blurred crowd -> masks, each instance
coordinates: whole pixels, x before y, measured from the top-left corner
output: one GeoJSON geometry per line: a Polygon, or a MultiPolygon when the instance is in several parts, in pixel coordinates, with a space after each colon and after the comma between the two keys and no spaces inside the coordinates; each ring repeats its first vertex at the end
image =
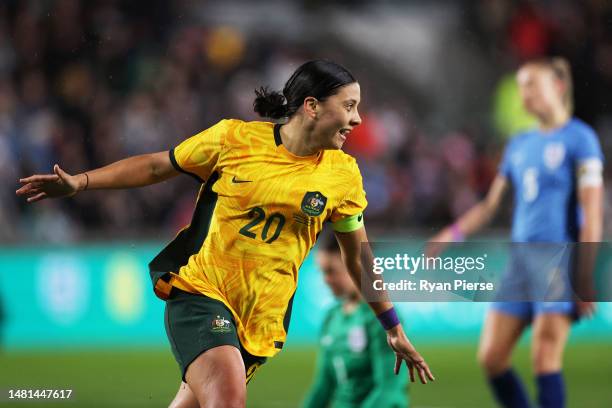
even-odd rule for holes
{"type": "MultiPolygon", "coordinates": [[[[133,238],[166,239],[189,220],[199,185],[186,176],[151,187],[110,193],[99,190],[67,199],[27,205],[14,194],[19,176],[50,172],[55,162],[70,174],[97,167],[130,155],[165,150],[223,118],[257,119],[252,110],[253,90],[263,84],[278,89],[297,65],[310,58],[329,57],[350,67],[368,65],[368,72],[376,72],[376,61],[363,61],[344,55],[341,47],[291,40],[279,35],[246,35],[236,27],[197,20],[193,2],[96,0],[15,1],[0,2],[0,226],[0,242],[65,242],[100,238],[129,239],[133,238]]],[[[445,224],[471,206],[487,192],[505,142],[502,132],[489,124],[466,123],[464,127],[433,135],[421,126],[408,101],[388,100],[383,93],[369,92],[363,108],[363,125],[354,131],[345,149],[358,157],[369,202],[368,223],[374,227],[428,229],[445,224]]],[[[554,53],[569,57],[575,72],[577,114],[596,127],[608,154],[612,149],[608,140],[612,126],[609,103],[612,83],[612,55],[611,10],[606,1],[568,2],[524,2],[492,0],[473,2],[464,24],[478,35],[482,53],[489,53],[497,71],[512,70],[523,59],[554,53]]],[[[363,87],[378,85],[369,77],[363,87]]],[[[508,226],[503,214],[498,225],[508,226]]],[[[608,165],[607,180],[612,180],[608,165]]]]}

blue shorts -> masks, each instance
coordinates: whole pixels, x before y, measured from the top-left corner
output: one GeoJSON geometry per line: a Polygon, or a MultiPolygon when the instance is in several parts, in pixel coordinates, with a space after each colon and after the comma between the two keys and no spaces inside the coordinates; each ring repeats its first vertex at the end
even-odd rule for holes
{"type": "Polygon", "coordinates": [[[510,259],[506,269],[500,281],[495,301],[526,302],[573,302],[575,298],[571,283],[572,279],[573,262],[572,249],[565,244],[545,243],[513,243],[510,252],[510,259]]]}
{"type": "Polygon", "coordinates": [[[537,316],[541,314],[561,314],[570,316],[574,320],[578,320],[578,316],[576,304],[573,302],[512,302],[507,301],[491,303],[491,309],[499,312],[513,316],[526,321],[530,322],[537,316]]]}
{"type": "Polygon", "coordinates": [[[522,320],[531,321],[535,316],[548,313],[569,315],[576,320],[578,316],[571,281],[571,274],[573,259],[572,246],[562,243],[514,243],[511,248],[511,258],[502,280],[496,301],[492,305],[492,310],[515,316],[522,320]]]}

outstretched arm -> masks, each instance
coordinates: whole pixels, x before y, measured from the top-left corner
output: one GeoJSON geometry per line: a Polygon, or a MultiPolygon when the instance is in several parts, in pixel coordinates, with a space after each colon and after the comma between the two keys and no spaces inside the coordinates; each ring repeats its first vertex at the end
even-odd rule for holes
{"type": "MultiPolygon", "coordinates": [[[[375,277],[372,270],[364,265],[371,265],[372,255],[369,245],[365,228],[363,227],[351,232],[334,232],[339,243],[343,259],[350,274],[357,287],[361,289],[362,276],[367,281],[373,281],[375,277]]],[[[406,362],[409,370],[411,381],[414,381],[414,370],[416,370],[422,383],[427,383],[427,379],[435,380],[427,364],[410,342],[403,330],[402,325],[399,323],[387,329],[387,342],[396,354],[395,373],[399,372],[402,361],[406,362]]],[[[380,301],[378,302],[368,302],[375,315],[379,316],[393,308],[393,303],[389,301],[380,301]]],[[[382,294],[383,300],[387,298],[386,294],[382,294]]]]}
{"type": "Polygon", "coordinates": [[[49,198],[68,197],[87,189],[116,189],[138,187],[158,183],[179,174],[170,161],[169,151],[161,152],[130,157],[113,163],[104,167],[74,175],[68,174],[56,164],[53,170],[54,174],[34,175],[19,180],[22,185],[15,193],[19,196],[26,197],[28,202],[34,202],[49,198]]]}
{"type": "Polygon", "coordinates": [[[466,237],[476,232],[489,223],[497,211],[505,193],[508,187],[508,182],[505,176],[498,174],[494,180],[485,198],[470,209],[465,214],[460,217],[451,225],[447,227],[429,240],[430,244],[427,251],[430,257],[442,251],[444,245],[435,243],[443,243],[463,240],[466,237]]]}

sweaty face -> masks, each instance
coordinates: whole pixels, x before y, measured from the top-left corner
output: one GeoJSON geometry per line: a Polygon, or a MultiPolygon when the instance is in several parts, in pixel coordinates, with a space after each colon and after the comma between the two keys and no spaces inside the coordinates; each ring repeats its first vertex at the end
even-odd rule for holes
{"type": "Polygon", "coordinates": [[[321,144],[324,149],[341,149],[352,129],[360,124],[361,120],[357,109],[360,102],[360,86],[357,82],[340,87],[337,93],[327,98],[325,101],[319,102],[316,128],[321,144]]]}
{"type": "Polygon", "coordinates": [[[559,80],[555,78],[553,72],[549,69],[535,65],[527,65],[520,69],[517,74],[517,80],[523,105],[528,112],[539,117],[546,116],[550,114],[557,104],[562,103],[562,92],[559,80]]]}
{"type": "Polygon", "coordinates": [[[354,293],[357,289],[352,281],[339,253],[320,250],[317,255],[317,261],[319,266],[323,273],[324,280],[334,294],[334,296],[342,298],[354,293]]]}

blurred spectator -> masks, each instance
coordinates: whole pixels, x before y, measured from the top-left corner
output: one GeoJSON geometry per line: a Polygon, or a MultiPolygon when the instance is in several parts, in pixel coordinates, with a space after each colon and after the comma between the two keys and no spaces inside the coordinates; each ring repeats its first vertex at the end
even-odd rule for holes
{"type": "MultiPolygon", "coordinates": [[[[283,84],[278,82],[306,59],[331,57],[352,68],[362,81],[363,94],[362,123],[350,136],[345,149],[358,158],[369,200],[368,217],[372,227],[427,228],[447,222],[482,196],[494,176],[502,144],[498,137],[526,119],[518,113],[511,117],[497,118],[498,129],[490,130],[487,123],[464,123],[466,130],[444,129],[434,133],[411,112],[421,101],[403,93],[376,60],[350,50],[341,42],[248,30],[248,25],[233,24],[231,14],[216,22],[208,13],[209,3],[121,0],[51,0],[0,2],[0,208],[0,241],[71,240],[99,236],[162,238],[189,221],[198,185],[186,177],[139,190],[109,194],[93,192],[56,203],[29,206],[14,197],[15,179],[26,174],[48,172],[57,161],[71,172],[97,167],[129,155],[165,150],[223,118],[258,119],[252,110],[253,88],[264,84],[278,90],[283,84]]],[[[610,98],[612,91],[612,29],[609,23],[612,7],[609,2],[562,0],[551,6],[550,1],[483,0],[465,3],[467,29],[479,34],[481,53],[490,53],[490,69],[500,78],[496,105],[513,102],[512,77],[505,77],[521,59],[561,51],[571,60],[576,80],[576,114],[597,128],[608,156],[612,146],[603,139],[612,129],[610,98]]],[[[310,17],[326,14],[325,7],[312,8],[310,17]]],[[[365,6],[353,12],[368,12],[365,6]]]]}

